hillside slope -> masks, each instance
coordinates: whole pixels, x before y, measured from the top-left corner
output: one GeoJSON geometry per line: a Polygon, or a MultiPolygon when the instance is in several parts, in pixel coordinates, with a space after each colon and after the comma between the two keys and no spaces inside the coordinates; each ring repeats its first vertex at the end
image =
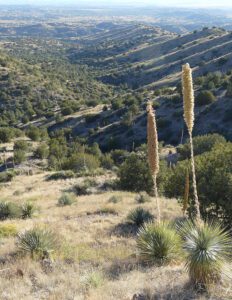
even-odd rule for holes
{"type": "MultiPolygon", "coordinates": [[[[130,88],[137,89],[137,88],[151,85],[158,86],[166,85],[175,83],[179,77],[182,63],[189,62],[195,70],[195,76],[199,76],[208,72],[219,71],[224,72],[232,68],[232,57],[231,52],[232,48],[231,33],[221,29],[214,28],[212,29],[205,29],[179,36],[172,34],[168,34],[164,32],[161,36],[151,39],[146,38],[141,44],[122,52],[120,48],[120,40],[116,39],[119,50],[117,54],[107,51],[107,49],[89,48],[77,51],[71,58],[75,57],[76,61],[87,64],[99,70],[101,74],[100,78],[104,83],[108,83],[116,85],[126,85],[130,88]],[[96,50],[98,54],[96,59],[96,50]]],[[[113,37],[108,43],[114,44],[113,37]]],[[[121,38],[124,37],[122,32],[121,38]]]]}
{"type": "Polygon", "coordinates": [[[182,119],[182,102],[180,92],[180,79],[181,65],[185,62],[189,62],[194,69],[196,96],[203,90],[210,89],[217,101],[196,107],[196,121],[194,134],[202,134],[214,132],[219,133],[232,140],[231,123],[232,104],[229,91],[232,80],[231,75],[232,65],[231,52],[232,48],[231,33],[221,29],[213,28],[178,36],[154,27],[131,23],[106,23],[98,24],[102,31],[94,34],[89,34],[72,43],[62,40],[26,38],[9,41],[2,41],[2,53],[0,73],[1,95],[1,124],[27,127],[32,123],[38,126],[46,126],[50,132],[69,127],[75,136],[85,137],[90,143],[98,142],[103,149],[120,148],[132,149],[146,140],[146,124],[145,105],[148,98],[153,99],[156,110],[159,133],[159,140],[176,145],[186,138],[187,134],[182,119]]]}
{"type": "Polygon", "coordinates": [[[79,66],[73,66],[61,58],[53,61],[44,59],[43,61],[33,65],[12,56],[5,52],[1,52],[0,67],[0,97],[1,125],[18,125],[22,122],[26,124],[29,120],[33,120],[42,117],[50,117],[55,115],[53,113],[67,110],[67,114],[77,110],[83,105],[88,104],[88,101],[99,101],[111,97],[111,88],[98,82],[90,75],[85,67],[79,66]]]}

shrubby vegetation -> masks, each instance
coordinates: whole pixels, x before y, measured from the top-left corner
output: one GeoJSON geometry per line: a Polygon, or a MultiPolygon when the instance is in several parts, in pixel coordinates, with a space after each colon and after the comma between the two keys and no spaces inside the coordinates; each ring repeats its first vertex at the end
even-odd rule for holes
{"type": "MultiPolygon", "coordinates": [[[[10,182],[18,172],[7,169],[6,161],[12,166],[23,170],[25,160],[34,161],[41,173],[41,167],[52,172],[46,180],[68,180],[57,184],[64,184],[69,187],[57,200],[57,205],[62,207],[74,204],[75,196],[89,195],[100,191],[116,188],[137,193],[130,197],[135,208],[130,211],[126,219],[127,223],[118,224],[111,234],[129,234],[131,229],[138,233],[137,246],[139,257],[145,262],[163,264],[173,262],[185,257],[191,281],[196,285],[205,285],[220,280],[223,264],[231,260],[231,238],[222,228],[222,224],[208,223],[212,219],[222,220],[226,226],[231,227],[232,208],[231,204],[232,184],[232,144],[219,134],[212,134],[194,137],[193,144],[196,166],[197,188],[200,205],[200,219],[179,224],[160,222],[159,213],[154,216],[149,209],[155,202],[149,203],[154,193],[154,181],[147,160],[147,146],[141,144],[144,140],[140,131],[146,130],[145,101],[150,97],[154,97],[152,105],[157,111],[157,128],[163,141],[171,140],[173,144],[177,144],[181,136],[175,136],[173,129],[176,125],[180,134],[182,129],[185,138],[185,132],[182,121],[182,88],[180,84],[175,87],[162,87],[154,91],[142,89],[132,91],[128,88],[137,89],[142,83],[142,72],[146,65],[138,65],[133,71],[136,81],[125,84],[130,73],[130,61],[120,77],[117,73],[110,74],[112,83],[121,84],[115,90],[115,98],[113,88],[96,81],[86,65],[93,63],[97,66],[100,62],[94,56],[86,61],[82,66],[70,64],[67,59],[44,55],[35,66],[11,58],[6,55],[0,58],[0,65],[8,68],[7,74],[0,74],[1,91],[0,96],[2,103],[0,122],[0,143],[14,142],[12,157],[2,157],[1,183],[10,182]],[[70,185],[78,177],[93,176],[76,184],[72,188],[75,195],[70,194],[70,185]],[[80,126],[75,125],[83,108],[90,108],[81,121],[80,126]],[[163,105],[170,111],[175,120],[161,114],[163,105]],[[100,135],[103,125],[107,127],[106,136],[100,135]],[[106,175],[95,180],[95,175],[106,175]],[[83,124],[83,132],[78,131],[83,124]],[[95,109],[98,104],[104,104],[95,109]]],[[[190,219],[194,220],[195,216],[196,196],[193,192],[193,179],[190,158],[191,138],[186,143],[177,147],[177,155],[160,143],[160,160],[157,180],[159,196],[175,197],[179,199],[180,204],[186,206],[190,219]],[[190,189],[186,191],[186,179],[189,179],[190,189]]],[[[218,102],[212,105],[223,90],[229,98],[232,94],[232,73],[214,72],[195,78],[197,110],[202,111],[200,118],[215,108],[223,122],[230,122],[230,107],[223,116],[218,102]]],[[[22,253],[28,253],[42,263],[45,258],[50,258],[59,248],[57,237],[53,232],[47,229],[35,227],[17,235],[17,246],[22,253]]],[[[11,202],[1,201],[0,206],[0,218],[3,222],[8,219],[20,218],[24,220],[32,217],[37,209],[32,202],[26,202],[21,205],[11,202]]],[[[100,215],[102,219],[107,214],[112,214],[112,224],[120,211],[117,206],[123,205],[121,196],[116,194],[106,199],[108,204],[86,214],[100,215]]],[[[0,226],[0,237],[14,236],[17,232],[15,226],[0,226]]],[[[92,252],[101,247],[101,242],[95,241],[86,251],[88,264],[92,258],[92,252]]],[[[103,44],[87,51],[97,53],[102,57],[106,57],[103,44]]],[[[111,45],[107,50],[111,55],[116,54],[119,46],[111,45]]],[[[118,66],[116,57],[111,63],[115,70],[118,66]]],[[[223,128],[215,124],[216,132],[223,132],[223,128]]],[[[75,50],[71,49],[71,59],[75,61],[75,50]]],[[[228,62],[221,58],[218,65],[224,65],[228,62]]],[[[98,69],[94,76],[101,76],[102,69],[98,69]]],[[[80,57],[85,57],[86,53],[80,51],[80,57]]],[[[130,48],[125,42],[122,47],[126,49],[130,48]]],[[[117,251],[110,244],[110,251],[117,251]]],[[[33,54],[26,59],[32,61],[33,54]]],[[[95,277],[92,284],[97,286],[95,277]]],[[[193,131],[188,128],[190,135],[193,131]]]]}
{"type": "Polygon", "coordinates": [[[0,130],[0,143],[5,143],[9,142],[13,139],[17,137],[21,137],[23,134],[21,130],[10,127],[1,127],[0,130]]]}
{"type": "MultiPolygon", "coordinates": [[[[197,136],[193,138],[194,154],[197,155],[203,154],[205,152],[211,151],[214,146],[220,144],[224,144],[226,143],[226,139],[222,136],[218,134],[210,134],[202,136],[197,136]]],[[[188,140],[185,144],[177,146],[177,150],[179,155],[179,159],[182,160],[191,158],[190,157],[190,146],[188,140]]]]}
{"type": "Polygon", "coordinates": [[[33,203],[29,202],[27,202],[21,205],[19,205],[13,202],[5,201],[6,202],[2,201],[0,203],[0,220],[12,219],[21,218],[23,219],[32,218],[37,209],[33,203]]]}
{"type": "MultiPolygon", "coordinates": [[[[137,152],[139,153],[132,153],[125,161],[121,166],[118,173],[119,179],[119,186],[123,189],[129,191],[133,191],[137,192],[146,191],[147,193],[151,193],[153,186],[152,177],[148,165],[147,160],[143,153],[137,152]]],[[[160,165],[161,169],[158,175],[157,182],[159,186],[160,192],[163,192],[163,186],[165,182],[168,171],[167,163],[163,160],[160,165]]]]}
{"type": "Polygon", "coordinates": [[[141,191],[145,191],[150,192],[153,186],[152,181],[151,175],[149,171],[147,161],[143,158],[140,157],[136,154],[132,154],[132,155],[128,157],[124,163],[122,165],[119,171],[120,185],[121,188],[130,191],[134,191],[138,192],[141,191]]]}
{"type": "Polygon", "coordinates": [[[8,170],[0,173],[0,183],[10,182],[16,175],[18,173],[12,169],[10,170],[8,170]]]}
{"type": "Polygon", "coordinates": [[[196,100],[196,105],[200,106],[205,105],[211,104],[212,103],[216,101],[216,99],[212,92],[205,90],[207,91],[202,91],[197,95],[196,100]]]}
{"type": "MultiPolygon", "coordinates": [[[[204,219],[208,219],[217,218],[222,220],[227,224],[231,224],[232,209],[231,204],[231,191],[232,186],[231,182],[232,166],[232,143],[223,143],[215,146],[212,150],[196,156],[196,171],[197,177],[199,198],[201,199],[201,213],[204,219]]],[[[165,185],[165,194],[169,197],[174,197],[183,198],[184,192],[184,183],[186,171],[186,168],[189,168],[189,161],[185,161],[179,162],[175,168],[170,173],[165,185]]],[[[191,216],[192,211],[190,202],[189,212],[191,216]]],[[[192,193],[190,193],[190,199],[194,199],[192,193]]]]}
{"type": "Polygon", "coordinates": [[[135,201],[140,204],[143,203],[150,202],[151,200],[150,196],[146,193],[144,191],[143,193],[139,193],[139,194],[135,196],[135,201]]]}
{"type": "MultiPolygon", "coordinates": [[[[1,110],[0,125],[17,125],[21,122],[25,124],[37,118],[45,117],[49,119],[54,117],[54,111],[59,108],[63,116],[78,111],[83,104],[94,105],[90,102],[95,98],[95,103],[100,102],[112,96],[112,90],[108,87],[94,80],[85,67],[81,65],[77,68],[61,55],[57,56],[54,51],[54,56],[49,53],[43,52],[43,58],[38,60],[39,53],[36,50],[37,56],[27,51],[27,55],[25,55],[26,46],[23,51],[19,52],[18,54],[22,60],[1,52],[1,63],[7,66],[8,72],[0,71],[1,87],[0,97],[5,106],[1,110]]],[[[39,48],[40,46],[40,40],[35,40],[39,48]]]]}
{"type": "Polygon", "coordinates": [[[67,206],[72,205],[75,201],[73,196],[69,194],[65,193],[58,199],[58,206],[67,206]]]}

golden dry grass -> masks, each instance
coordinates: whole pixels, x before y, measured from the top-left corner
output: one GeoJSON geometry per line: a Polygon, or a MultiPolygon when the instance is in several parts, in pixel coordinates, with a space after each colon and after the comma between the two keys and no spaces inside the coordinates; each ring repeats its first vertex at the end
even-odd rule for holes
{"type": "MultiPolygon", "coordinates": [[[[68,190],[75,184],[84,179],[75,179],[52,181],[45,180],[47,174],[39,174],[31,176],[17,176],[12,183],[4,185],[1,189],[1,199],[10,200],[19,203],[30,200],[40,207],[39,215],[32,219],[24,220],[8,220],[0,223],[16,225],[18,231],[31,228],[36,224],[43,224],[54,229],[62,238],[62,249],[54,258],[51,269],[47,269],[41,262],[33,261],[27,257],[15,257],[15,237],[9,237],[1,240],[0,251],[0,300],[17,299],[44,299],[48,300],[79,299],[107,300],[115,299],[128,300],[132,299],[134,294],[142,294],[145,298],[140,299],[205,299],[197,296],[191,288],[187,286],[188,278],[182,262],[176,265],[161,267],[150,267],[141,265],[136,257],[135,234],[126,231],[125,219],[129,211],[138,206],[135,200],[135,194],[126,192],[107,192],[95,195],[76,197],[76,203],[71,206],[57,207],[57,201],[64,190],[68,190]],[[109,198],[113,195],[120,196],[121,200],[117,203],[110,203],[109,198]],[[108,210],[112,213],[101,214],[100,212],[108,210]]],[[[162,216],[167,219],[174,219],[182,215],[181,210],[176,200],[161,199],[162,216]]],[[[232,299],[231,284],[225,281],[220,287],[212,291],[212,299],[232,299]]],[[[155,202],[151,201],[142,205],[156,215],[155,202]]],[[[104,180],[101,176],[98,180],[104,180]]]]}

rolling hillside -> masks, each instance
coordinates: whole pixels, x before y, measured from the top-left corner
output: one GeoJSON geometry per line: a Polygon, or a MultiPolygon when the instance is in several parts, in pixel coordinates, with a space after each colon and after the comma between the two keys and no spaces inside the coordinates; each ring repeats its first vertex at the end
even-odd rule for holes
{"type": "MultiPolygon", "coordinates": [[[[232,63],[231,49],[232,51],[231,32],[216,28],[208,29],[206,28],[201,31],[197,31],[179,36],[162,31],[154,29],[156,36],[148,37],[146,34],[141,41],[129,47],[124,47],[124,32],[119,35],[112,31],[106,42],[102,44],[99,40],[95,40],[95,47],[85,47],[71,54],[71,59],[75,58],[75,62],[87,64],[97,69],[101,74],[100,78],[103,82],[118,85],[127,84],[128,88],[136,89],[140,87],[153,85],[158,86],[175,83],[179,77],[181,69],[181,65],[188,61],[195,70],[195,76],[199,76],[209,72],[220,71],[224,72],[231,69],[232,63]]],[[[129,34],[127,30],[127,35],[132,42],[138,34],[132,30],[129,34]]]]}
{"type": "MultiPolygon", "coordinates": [[[[40,118],[51,118],[58,112],[63,112],[65,114],[69,114],[80,109],[81,105],[88,105],[89,102],[100,101],[111,97],[111,88],[95,80],[88,72],[85,67],[79,66],[73,66],[61,58],[52,60],[43,56],[43,62],[38,60],[38,64],[29,63],[8,54],[5,52],[1,52],[0,67],[0,95],[1,125],[12,125],[19,126],[21,122],[25,124],[30,121],[40,118]]],[[[26,44],[24,47],[26,53],[26,44]]],[[[29,60],[32,57],[28,55],[29,60]]]]}
{"type": "Polygon", "coordinates": [[[102,22],[94,25],[100,31],[93,33],[91,32],[67,43],[67,39],[48,39],[29,37],[5,40],[1,42],[3,54],[1,61],[1,121],[3,126],[9,124],[22,128],[26,128],[31,124],[47,127],[50,132],[66,128],[70,129],[75,136],[86,137],[89,143],[98,142],[103,149],[118,148],[132,149],[146,140],[145,131],[145,103],[149,97],[153,99],[157,114],[159,134],[159,140],[176,145],[187,137],[182,118],[182,105],[180,91],[180,77],[181,65],[188,61],[194,69],[196,96],[202,91],[210,89],[215,99],[213,103],[197,106],[196,110],[197,124],[195,128],[195,134],[202,134],[216,132],[231,140],[232,134],[230,130],[232,105],[230,99],[230,89],[232,65],[231,52],[232,48],[231,33],[218,28],[206,29],[183,35],[179,35],[165,31],[159,28],[131,22],[102,22]]]}

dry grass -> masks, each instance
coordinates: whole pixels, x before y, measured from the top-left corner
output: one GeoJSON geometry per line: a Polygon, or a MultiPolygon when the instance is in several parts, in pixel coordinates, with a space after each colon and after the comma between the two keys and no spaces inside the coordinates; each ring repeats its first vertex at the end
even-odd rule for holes
{"type": "MultiPolygon", "coordinates": [[[[36,224],[44,224],[56,230],[62,238],[62,246],[48,269],[40,261],[33,261],[27,257],[19,257],[15,255],[16,248],[14,236],[1,239],[0,252],[0,300],[11,299],[44,299],[49,300],[78,299],[91,299],[95,300],[106,299],[132,299],[134,294],[142,294],[144,299],[205,299],[209,296],[198,296],[187,286],[188,276],[184,270],[183,264],[161,267],[147,267],[140,264],[136,256],[134,232],[128,231],[125,219],[129,211],[138,206],[135,200],[135,194],[124,192],[107,192],[102,194],[77,197],[76,202],[72,206],[58,207],[56,202],[64,190],[68,190],[82,179],[75,179],[52,181],[45,180],[47,174],[39,174],[31,176],[18,176],[10,183],[1,187],[1,198],[21,203],[27,200],[32,200],[41,208],[37,217],[25,220],[8,220],[1,223],[15,225],[18,231],[31,228],[36,224]],[[109,198],[113,195],[119,196],[122,200],[117,203],[108,203],[109,198]]],[[[176,200],[161,199],[161,206],[163,217],[167,219],[175,219],[181,216],[181,209],[178,205],[176,200]]],[[[226,281],[218,288],[213,290],[211,299],[232,299],[231,286],[226,281]]],[[[143,207],[148,209],[156,216],[156,211],[154,201],[143,203],[143,207]]]]}

